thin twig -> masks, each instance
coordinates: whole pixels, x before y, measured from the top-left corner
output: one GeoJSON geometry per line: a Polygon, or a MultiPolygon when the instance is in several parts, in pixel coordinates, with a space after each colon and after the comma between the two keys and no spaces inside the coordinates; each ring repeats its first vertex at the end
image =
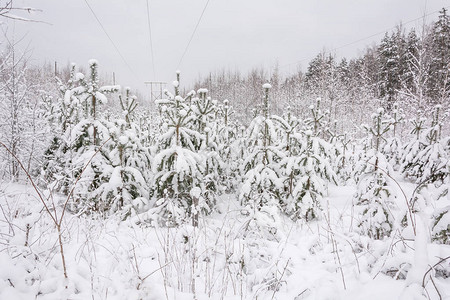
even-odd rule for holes
{"type": "Polygon", "coordinates": [[[442,300],[442,297],[439,291],[439,290],[436,285],[433,279],[433,277],[430,277],[432,283],[435,288],[437,293],[438,293],[439,299],[442,300]]]}
{"type": "Polygon", "coordinates": [[[424,289],[425,287],[425,279],[428,273],[432,270],[438,265],[450,258],[450,256],[448,256],[442,259],[434,265],[429,268],[425,273],[423,277],[422,286],[424,289]]]}
{"type": "Polygon", "coordinates": [[[285,273],[289,263],[291,259],[292,258],[289,258],[282,272],[280,277],[277,281],[276,287],[274,289],[274,293],[273,291],[272,298],[270,299],[274,299],[276,293],[278,288],[285,273]]]}
{"type": "Polygon", "coordinates": [[[55,224],[59,224],[55,218],[50,211],[38,188],[34,182],[31,176],[22,163],[18,157],[2,142],[0,140],[0,145],[5,148],[8,153],[16,160],[21,168],[25,173],[27,177],[30,181],[40,200],[47,212],[50,216],[55,224]]]}
{"type": "Polygon", "coordinates": [[[145,280],[152,275],[161,269],[164,268],[173,262],[174,261],[170,261],[168,262],[164,265],[153,271],[141,279],[143,281],[145,280]]]}

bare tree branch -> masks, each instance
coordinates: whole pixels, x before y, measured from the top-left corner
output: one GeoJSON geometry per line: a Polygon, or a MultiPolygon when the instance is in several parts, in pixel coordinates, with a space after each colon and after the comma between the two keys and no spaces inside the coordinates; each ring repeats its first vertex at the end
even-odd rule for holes
{"type": "Polygon", "coordinates": [[[14,7],[13,4],[13,0],[9,0],[2,6],[0,6],[0,17],[5,17],[3,18],[9,19],[27,22],[42,23],[50,25],[52,25],[53,24],[44,21],[36,20],[19,16],[10,13],[13,11],[26,11],[30,14],[33,12],[43,12],[43,10],[35,8],[29,7],[14,7]]]}

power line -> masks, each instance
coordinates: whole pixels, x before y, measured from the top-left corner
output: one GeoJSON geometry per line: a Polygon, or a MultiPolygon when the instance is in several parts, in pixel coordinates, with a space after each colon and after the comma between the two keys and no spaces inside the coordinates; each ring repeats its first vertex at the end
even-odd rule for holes
{"type": "Polygon", "coordinates": [[[105,34],[108,38],[111,43],[114,47],[117,52],[123,61],[127,66],[133,75],[138,79],[137,75],[136,74],[125,59],[116,45],[110,36],[107,32],[105,28],[97,16],[92,8],[89,4],[87,0],[84,0],[90,10],[94,16],[100,26],[105,34]]]}
{"type": "MultiPolygon", "coordinates": [[[[371,35],[357,40],[343,45],[335,48],[330,51],[331,52],[356,44],[360,42],[374,37],[396,28],[396,26],[394,26],[384,30],[371,35]]],[[[407,24],[414,22],[431,15],[436,13],[440,11],[441,10],[437,10],[417,18],[408,21],[402,24],[406,25],[407,24]]],[[[306,58],[304,58],[293,63],[285,64],[287,65],[280,66],[280,68],[283,68],[297,64],[308,59],[310,59],[310,57],[306,58]]],[[[448,7],[444,7],[444,9],[450,7],[450,6],[446,6],[448,7]]]]}
{"type": "Polygon", "coordinates": [[[152,63],[153,74],[154,78],[156,78],[155,65],[154,55],[152,39],[152,35],[150,18],[149,5],[149,0],[146,1],[147,7],[147,13],[148,27],[149,33],[150,47],[152,63]]]}
{"type": "Polygon", "coordinates": [[[207,0],[207,1],[199,18],[193,32],[185,49],[177,67],[178,68],[179,68],[185,55],[186,54],[189,47],[193,38],[200,23],[208,5],[210,1],[211,0],[207,0]]]}

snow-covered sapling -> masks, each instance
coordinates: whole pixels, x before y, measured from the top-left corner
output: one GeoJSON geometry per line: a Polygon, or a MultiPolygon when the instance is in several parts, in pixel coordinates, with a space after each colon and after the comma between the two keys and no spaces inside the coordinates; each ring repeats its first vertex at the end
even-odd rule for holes
{"type": "Polygon", "coordinates": [[[191,213],[192,203],[193,199],[191,195],[192,188],[199,187],[203,180],[203,176],[204,166],[202,156],[199,155],[197,145],[201,145],[205,137],[201,133],[197,131],[194,125],[197,118],[190,103],[196,92],[191,92],[184,98],[179,95],[179,73],[177,73],[177,80],[174,82],[175,96],[166,91],[167,98],[154,101],[161,107],[163,121],[162,134],[159,136],[157,153],[154,158],[153,168],[155,173],[152,186],[155,205],[153,209],[162,220],[163,224],[171,220],[182,223],[183,219],[177,219],[173,212],[183,212],[186,216],[191,213]],[[174,207],[171,207],[168,202],[172,203],[174,207]]]}
{"type": "Polygon", "coordinates": [[[263,108],[262,115],[257,116],[251,123],[248,129],[248,139],[251,149],[247,158],[244,162],[243,169],[245,173],[244,180],[240,196],[241,201],[250,208],[255,211],[260,210],[265,206],[273,206],[277,207],[282,196],[283,186],[279,166],[278,164],[280,159],[284,154],[275,143],[277,137],[274,124],[269,116],[269,96],[270,84],[264,84],[263,87],[265,94],[263,101],[263,108]]]}
{"type": "Polygon", "coordinates": [[[403,122],[404,116],[401,109],[398,108],[398,103],[394,103],[393,108],[391,122],[391,129],[392,134],[391,137],[387,138],[386,142],[382,150],[384,154],[390,163],[393,167],[397,168],[400,163],[401,158],[402,154],[402,144],[398,134],[398,126],[403,122]]]}
{"type": "Polygon", "coordinates": [[[369,130],[374,141],[372,150],[367,153],[367,158],[360,167],[362,170],[362,175],[357,187],[357,191],[354,197],[356,207],[355,209],[360,215],[358,226],[359,231],[363,234],[365,234],[374,239],[382,239],[390,235],[393,229],[394,221],[392,210],[396,199],[395,188],[387,174],[391,174],[393,172],[392,168],[385,157],[380,151],[382,142],[385,135],[390,129],[390,120],[384,118],[384,110],[380,107],[376,113],[372,115],[373,125],[369,130]]]}

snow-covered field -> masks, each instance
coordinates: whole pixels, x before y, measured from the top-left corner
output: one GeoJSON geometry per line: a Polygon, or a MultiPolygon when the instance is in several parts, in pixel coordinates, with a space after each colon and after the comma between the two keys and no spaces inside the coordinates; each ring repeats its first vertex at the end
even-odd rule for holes
{"type": "MultiPolygon", "coordinates": [[[[34,65],[25,37],[18,36],[14,28],[3,27],[4,41],[0,50],[0,299],[232,299],[402,299],[450,299],[450,17],[446,7],[432,13],[423,12],[420,29],[398,26],[355,57],[343,57],[336,50],[358,43],[321,51],[305,66],[283,65],[288,44],[282,46],[281,61],[270,68],[266,57],[262,66],[247,67],[239,62],[233,68],[204,72],[200,63],[186,73],[175,71],[174,78],[156,77],[154,60],[167,72],[176,60],[154,59],[151,31],[149,35],[154,81],[145,81],[146,91],[119,85],[115,80],[143,85],[138,72],[134,83],[126,79],[118,64],[94,51],[106,64],[104,70],[96,59],[90,59],[87,65],[63,64],[57,60],[72,57],[76,47],[58,55],[49,52],[44,65],[34,65]],[[429,22],[424,18],[436,13],[440,16],[429,22]],[[194,82],[189,72],[199,72],[194,82]]],[[[14,17],[9,12],[33,13],[42,10],[15,6],[12,0],[0,8],[0,19],[40,26],[41,21],[14,17]]],[[[232,48],[217,52],[211,46],[236,46],[239,61],[244,62],[244,43],[214,43],[201,49],[219,57],[232,48]]],[[[124,62],[133,71],[118,49],[129,44],[121,42],[116,46],[87,0],[84,1],[124,62]]],[[[87,48],[96,38],[82,26],[83,34],[68,33],[87,48]]],[[[209,1],[207,1],[177,67],[189,68],[182,62],[193,39],[209,1]]],[[[283,29],[272,9],[269,16],[262,28],[283,29]]],[[[172,16],[168,24],[158,28],[186,28],[172,16]]],[[[179,45],[175,48],[159,43],[165,49],[179,50],[181,39],[164,33],[179,45]]],[[[134,62],[151,71],[134,50],[134,62]]],[[[253,38],[244,41],[255,43],[254,30],[239,29],[253,38]]],[[[75,11],[69,6],[67,13],[57,12],[58,19],[75,11]]],[[[129,9],[123,17],[114,14],[114,19],[129,20],[129,9]]],[[[264,46],[279,45],[280,37],[264,46]]],[[[150,26],[149,0],[147,3],[148,30],[150,26]]],[[[169,56],[176,52],[163,50],[169,56]]],[[[217,32],[216,27],[204,32],[217,32]]]]}
{"type": "MultiPolygon", "coordinates": [[[[401,299],[413,299],[422,293],[422,283],[428,299],[446,299],[450,297],[449,260],[438,262],[450,255],[450,245],[431,244],[427,227],[419,219],[415,243],[403,232],[402,237],[397,233],[386,239],[376,241],[353,232],[358,216],[354,215],[352,202],[355,186],[331,186],[323,201],[324,213],[321,220],[307,223],[302,221],[294,222],[282,216],[277,219],[269,219],[263,210],[255,213],[245,211],[233,195],[223,195],[219,200],[217,212],[202,218],[197,229],[187,224],[174,228],[160,228],[136,224],[136,219],[119,220],[113,217],[105,219],[67,214],[62,223],[63,250],[69,279],[64,278],[57,231],[30,186],[3,183],[0,188],[1,215],[0,220],[0,299],[401,299]]],[[[413,185],[401,181],[402,188],[408,193],[413,185]]],[[[399,201],[397,212],[402,211],[404,204],[399,201]]]]}

